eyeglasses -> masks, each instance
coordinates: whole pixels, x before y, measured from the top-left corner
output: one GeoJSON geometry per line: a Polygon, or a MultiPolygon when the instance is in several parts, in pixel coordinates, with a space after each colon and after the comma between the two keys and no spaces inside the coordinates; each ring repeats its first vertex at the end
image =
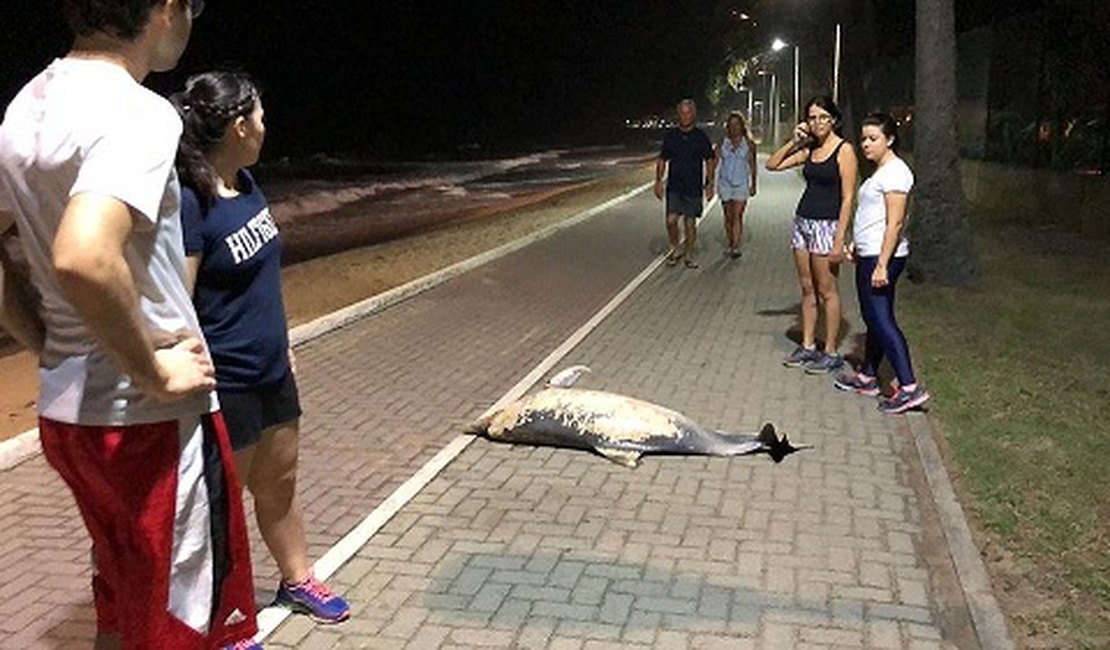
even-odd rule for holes
{"type": "Polygon", "coordinates": [[[185,0],[190,10],[191,16],[194,20],[200,16],[203,12],[205,7],[205,0],[185,0]]]}
{"type": "Polygon", "coordinates": [[[815,122],[823,124],[827,124],[833,121],[833,117],[828,114],[819,114],[817,115],[810,115],[806,117],[807,121],[811,122],[815,122]]]}

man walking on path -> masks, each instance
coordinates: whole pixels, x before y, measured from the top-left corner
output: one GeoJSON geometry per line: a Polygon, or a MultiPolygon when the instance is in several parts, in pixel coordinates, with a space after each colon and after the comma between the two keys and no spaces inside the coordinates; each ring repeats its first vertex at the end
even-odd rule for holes
{"type": "Polygon", "coordinates": [[[661,151],[656,164],[655,195],[659,200],[664,200],[664,175],[666,179],[665,194],[666,224],[670,247],[666,263],[673,267],[684,255],[679,250],[679,236],[678,219],[683,218],[685,229],[684,253],[686,268],[698,268],[694,257],[697,233],[697,221],[701,216],[703,207],[702,196],[707,200],[713,197],[716,162],[713,148],[707,135],[696,126],[696,106],[692,99],[683,99],[677,106],[678,126],[667,130],[664,135],[661,151]]]}
{"type": "Polygon", "coordinates": [[[180,119],[167,101],[139,85],[149,72],[175,68],[204,0],[66,0],[66,17],[76,36],[71,52],[33,78],[10,104],[0,129],[0,234],[8,247],[17,231],[25,265],[7,253],[1,256],[3,283],[0,322],[40,357],[40,437],[45,457],[71,488],[92,540],[94,564],[93,592],[97,618],[96,648],[209,650],[217,647],[258,648],[250,638],[257,630],[246,528],[227,436],[214,396],[214,373],[184,281],[185,264],[180,225],[180,188],[173,164],[181,129],[180,119]]]}

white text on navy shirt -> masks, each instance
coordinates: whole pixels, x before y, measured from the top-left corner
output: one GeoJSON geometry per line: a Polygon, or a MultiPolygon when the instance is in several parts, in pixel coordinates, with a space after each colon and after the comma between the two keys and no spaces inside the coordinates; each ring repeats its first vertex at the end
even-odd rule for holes
{"type": "Polygon", "coordinates": [[[236,265],[240,264],[254,256],[264,245],[278,235],[278,230],[267,207],[253,217],[239,230],[226,236],[225,241],[236,265]]]}

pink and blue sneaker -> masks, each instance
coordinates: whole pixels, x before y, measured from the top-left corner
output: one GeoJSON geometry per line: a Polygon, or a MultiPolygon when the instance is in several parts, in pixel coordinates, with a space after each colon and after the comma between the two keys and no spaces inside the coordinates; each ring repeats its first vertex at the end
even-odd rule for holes
{"type": "Polygon", "coordinates": [[[337,623],[347,620],[351,614],[348,602],[311,574],[303,581],[296,584],[290,584],[283,580],[280,585],[273,604],[287,607],[294,612],[305,614],[315,621],[321,623],[337,623]]]}

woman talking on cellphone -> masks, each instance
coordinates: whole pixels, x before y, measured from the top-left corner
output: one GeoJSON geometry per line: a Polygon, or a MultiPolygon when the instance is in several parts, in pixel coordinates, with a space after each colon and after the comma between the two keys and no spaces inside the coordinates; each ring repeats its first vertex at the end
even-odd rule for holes
{"type": "Polygon", "coordinates": [[[806,185],[796,209],[791,242],[801,294],[802,342],[782,363],[788,367],[804,367],[809,374],[825,374],[841,368],[843,361],[837,350],[841,310],[837,283],[840,264],[843,260],[847,229],[851,218],[859,165],[853,149],[838,133],[841,114],[833,99],[819,95],[806,103],[804,122],[796,126],[792,139],[775,151],[766,162],[766,168],[772,172],[802,166],[806,185]],[[819,303],[823,306],[826,326],[823,349],[817,349],[816,330],[819,303]]]}

